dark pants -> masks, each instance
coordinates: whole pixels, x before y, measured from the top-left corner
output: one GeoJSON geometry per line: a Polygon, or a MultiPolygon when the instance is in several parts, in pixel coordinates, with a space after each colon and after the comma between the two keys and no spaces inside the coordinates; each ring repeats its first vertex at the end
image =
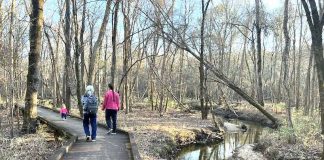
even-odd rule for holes
{"type": "Polygon", "coordinates": [[[90,114],[86,113],[84,114],[83,123],[84,131],[86,135],[86,136],[90,136],[89,123],[91,126],[91,130],[92,128],[91,135],[91,139],[96,139],[97,123],[97,115],[95,114],[90,114]]]}
{"type": "Polygon", "coordinates": [[[61,118],[64,119],[62,118],[66,119],[67,115],[66,113],[61,113],[61,118]]]}
{"type": "Polygon", "coordinates": [[[108,128],[108,130],[111,129],[111,120],[112,118],[113,126],[113,132],[116,132],[117,114],[117,110],[106,109],[105,111],[105,115],[106,121],[108,128]]]}

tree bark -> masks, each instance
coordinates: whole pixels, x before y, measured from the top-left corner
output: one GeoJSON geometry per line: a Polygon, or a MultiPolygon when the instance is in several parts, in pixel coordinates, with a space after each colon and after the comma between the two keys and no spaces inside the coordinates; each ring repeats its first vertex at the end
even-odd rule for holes
{"type": "Polygon", "coordinates": [[[284,15],[283,26],[285,41],[285,46],[283,56],[284,77],[284,81],[283,79],[284,84],[283,84],[285,88],[287,97],[286,98],[287,116],[288,127],[291,129],[292,129],[292,135],[289,135],[289,138],[288,143],[293,144],[297,141],[296,140],[293,129],[293,126],[291,113],[290,88],[288,81],[289,81],[289,66],[288,64],[290,44],[290,40],[288,28],[288,0],[285,0],[284,9],[284,15]]]}
{"type": "MultiPolygon", "coordinates": [[[[299,45],[298,52],[298,60],[297,65],[296,82],[296,94],[295,96],[296,108],[298,111],[300,104],[300,81],[301,67],[301,63],[302,49],[302,45],[299,45]]],[[[299,14],[300,18],[300,31],[299,44],[303,43],[302,42],[303,28],[303,15],[301,10],[303,9],[298,7],[299,14]]]]}
{"type": "Polygon", "coordinates": [[[79,65],[80,59],[80,52],[81,48],[79,45],[78,32],[79,30],[77,16],[77,7],[76,0],[72,0],[73,6],[73,11],[74,29],[74,39],[75,47],[74,51],[75,57],[75,71],[76,77],[77,89],[76,87],[77,93],[77,98],[79,113],[80,117],[84,116],[83,115],[83,107],[81,101],[81,90],[82,83],[80,73],[80,69],[79,65]]]}
{"type": "Polygon", "coordinates": [[[55,108],[56,107],[58,102],[57,101],[57,97],[58,99],[56,92],[57,94],[56,88],[57,90],[56,83],[57,85],[56,80],[57,79],[56,72],[56,61],[55,57],[54,52],[51,41],[50,40],[49,34],[47,32],[45,28],[44,31],[44,32],[47,40],[50,53],[51,60],[52,66],[52,71],[53,81],[52,79],[53,93],[52,91],[53,95],[53,108],[55,108]]]}
{"type": "Polygon", "coordinates": [[[132,44],[131,37],[131,29],[130,12],[130,6],[131,2],[125,1],[123,2],[122,0],[122,9],[124,16],[124,46],[123,65],[123,81],[119,82],[122,83],[123,83],[122,102],[122,109],[125,109],[125,113],[126,115],[129,111],[129,98],[130,92],[129,94],[130,89],[128,79],[129,75],[127,71],[128,67],[129,67],[129,63],[128,63],[131,57],[131,42],[132,44]]]}
{"type": "Polygon", "coordinates": [[[84,79],[85,73],[85,69],[86,65],[85,67],[84,50],[84,46],[85,46],[84,42],[84,38],[83,38],[85,30],[85,24],[86,12],[86,8],[87,0],[83,0],[83,6],[82,17],[82,21],[80,33],[80,48],[81,64],[81,71],[80,75],[81,79],[80,78],[81,82],[80,81],[81,85],[81,93],[84,93],[85,91],[85,84],[84,79]]]}
{"type": "MultiPolygon", "coordinates": [[[[323,30],[324,18],[323,14],[319,15],[317,9],[316,5],[315,0],[309,0],[310,7],[311,9],[311,13],[309,10],[308,5],[305,0],[301,1],[305,11],[308,24],[311,32],[312,38],[311,50],[311,54],[314,55],[316,65],[318,80],[318,87],[320,98],[319,106],[320,110],[321,120],[321,133],[323,136],[324,132],[324,62],[323,53],[322,34],[323,30]]],[[[324,159],[324,142],[322,145],[323,145],[322,159],[324,159]]],[[[323,138],[322,141],[323,143],[323,138]]]]}
{"type": "Polygon", "coordinates": [[[199,61],[200,61],[199,65],[199,69],[200,87],[200,100],[202,119],[207,119],[208,117],[208,112],[209,112],[208,108],[205,104],[205,86],[206,84],[204,83],[205,75],[205,71],[203,61],[204,63],[204,49],[205,45],[204,43],[205,39],[204,38],[205,22],[207,10],[210,2],[210,0],[207,0],[207,1],[206,5],[204,0],[201,1],[202,7],[202,19],[200,29],[200,54],[199,61]]]}
{"type": "Polygon", "coordinates": [[[111,74],[111,83],[114,87],[115,80],[116,66],[116,50],[117,44],[116,40],[117,32],[118,14],[119,4],[120,0],[116,0],[114,14],[113,22],[112,39],[112,57],[111,74]]]}
{"type": "Polygon", "coordinates": [[[256,22],[257,40],[257,98],[260,105],[264,106],[263,95],[262,77],[262,66],[261,43],[261,35],[260,18],[260,0],[255,0],[256,6],[256,22]]]}
{"type": "Polygon", "coordinates": [[[42,35],[43,21],[44,20],[43,15],[43,10],[44,0],[32,0],[32,12],[30,16],[31,23],[30,24],[30,33],[29,37],[30,43],[30,47],[27,80],[27,87],[25,99],[25,107],[24,116],[23,131],[30,133],[34,133],[36,130],[37,107],[37,91],[39,84],[39,64],[41,48],[42,35]]]}
{"type": "Polygon", "coordinates": [[[70,0],[65,0],[66,7],[65,14],[65,24],[64,28],[65,42],[65,64],[64,73],[65,93],[65,97],[64,102],[69,112],[71,108],[71,82],[72,78],[71,67],[71,25],[70,6],[70,0]]]}
{"type": "Polygon", "coordinates": [[[10,91],[9,95],[10,95],[9,101],[10,109],[10,121],[9,119],[10,125],[10,137],[13,138],[14,120],[13,114],[14,110],[14,89],[14,80],[15,68],[14,64],[15,60],[14,54],[13,43],[13,36],[14,16],[15,0],[12,0],[11,3],[10,16],[9,35],[9,43],[10,61],[10,80],[8,84],[10,87],[10,91]]]}

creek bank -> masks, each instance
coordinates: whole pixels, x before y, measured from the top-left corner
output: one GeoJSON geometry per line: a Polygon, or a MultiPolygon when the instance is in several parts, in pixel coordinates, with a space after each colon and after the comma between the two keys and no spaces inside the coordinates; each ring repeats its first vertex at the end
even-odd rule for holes
{"type": "Polygon", "coordinates": [[[321,158],[321,151],[319,148],[309,147],[306,146],[300,143],[301,142],[294,144],[289,144],[286,142],[282,142],[282,140],[278,139],[273,139],[273,137],[268,137],[268,138],[263,136],[260,140],[255,146],[254,149],[258,151],[263,153],[263,155],[269,159],[301,159],[320,160],[321,158]]]}
{"type": "Polygon", "coordinates": [[[175,143],[167,143],[167,146],[165,146],[165,150],[163,150],[160,152],[160,156],[163,158],[168,159],[175,159],[175,158],[182,149],[188,146],[193,145],[206,145],[211,144],[217,142],[219,142],[223,140],[222,133],[219,132],[212,127],[209,127],[205,128],[195,129],[191,130],[194,134],[194,139],[189,139],[185,140],[184,137],[177,136],[175,137],[176,139],[175,143]]]}
{"type": "Polygon", "coordinates": [[[236,159],[243,160],[266,160],[267,158],[261,153],[254,150],[255,146],[254,144],[247,144],[238,148],[233,151],[233,156],[228,159],[231,160],[238,160],[236,159]]]}
{"type": "Polygon", "coordinates": [[[225,119],[237,119],[245,121],[249,121],[257,123],[263,126],[266,126],[272,128],[273,126],[271,121],[266,117],[260,113],[256,111],[249,109],[236,109],[235,107],[234,111],[226,108],[221,107],[223,108],[217,108],[212,111],[215,115],[223,117],[225,119]]]}

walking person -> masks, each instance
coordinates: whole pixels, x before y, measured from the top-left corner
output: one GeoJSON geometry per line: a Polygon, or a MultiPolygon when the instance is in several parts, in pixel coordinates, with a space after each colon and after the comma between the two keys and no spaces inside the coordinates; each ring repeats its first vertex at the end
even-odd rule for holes
{"type": "Polygon", "coordinates": [[[105,110],[105,115],[106,121],[108,128],[108,130],[107,134],[116,134],[117,120],[117,113],[119,110],[119,104],[120,106],[119,99],[119,95],[118,93],[114,91],[114,88],[112,84],[108,84],[109,90],[105,93],[104,100],[102,107],[102,110],[105,110]],[[112,124],[111,126],[111,122],[112,120],[112,124]]]}
{"type": "Polygon", "coordinates": [[[98,104],[98,100],[94,93],[94,88],[92,85],[88,85],[86,88],[86,92],[85,94],[81,99],[83,107],[83,124],[84,130],[86,137],[86,141],[96,141],[97,123],[97,116],[98,104]],[[90,135],[90,131],[89,124],[91,127],[91,133],[90,135]]]}
{"type": "Polygon", "coordinates": [[[60,111],[61,116],[62,120],[66,120],[68,112],[68,111],[65,104],[63,103],[61,108],[60,111]]]}

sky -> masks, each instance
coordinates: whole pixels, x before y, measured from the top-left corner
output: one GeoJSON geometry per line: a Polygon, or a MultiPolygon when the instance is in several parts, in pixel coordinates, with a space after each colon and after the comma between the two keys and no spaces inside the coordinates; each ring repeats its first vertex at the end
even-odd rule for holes
{"type": "Polygon", "coordinates": [[[284,1],[282,0],[264,0],[262,1],[266,9],[270,10],[277,9],[281,7],[283,7],[284,1]]]}

